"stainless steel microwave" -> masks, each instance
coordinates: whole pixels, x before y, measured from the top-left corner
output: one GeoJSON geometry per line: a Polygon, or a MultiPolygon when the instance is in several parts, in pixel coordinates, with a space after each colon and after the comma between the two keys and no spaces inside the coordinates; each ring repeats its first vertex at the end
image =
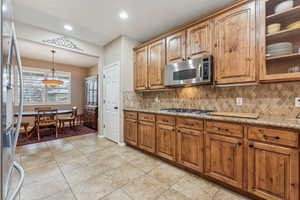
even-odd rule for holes
{"type": "Polygon", "coordinates": [[[213,73],[212,68],[212,56],[206,56],[202,57],[180,62],[167,65],[166,64],[165,75],[165,86],[171,86],[176,87],[194,85],[208,84],[212,84],[213,76],[212,78],[213,73]]]}

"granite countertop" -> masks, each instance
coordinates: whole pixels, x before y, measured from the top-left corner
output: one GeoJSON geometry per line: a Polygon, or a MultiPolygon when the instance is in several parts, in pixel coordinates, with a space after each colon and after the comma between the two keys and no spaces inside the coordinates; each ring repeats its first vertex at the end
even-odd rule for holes
{"type": "Polygon", "coordinates": [[[175,116],[193,117],[194,118],[205,119],[216,120],[232,122],[241,123],[260,125],[272,126],[277,127],[286,128],[299,129],[300,131],[300,119],[293,118],[275,117],[261,117],[258,119],[250,119],[233,117],[229,117],[215,116],[204,114],[179,113],[175,113],[164,111],[163,111],[156,109],[152,109],[132,108],[126,108],[123,110],[128,111],[132,111],[149,113],[158,114],[163,114],[175,116]]]}

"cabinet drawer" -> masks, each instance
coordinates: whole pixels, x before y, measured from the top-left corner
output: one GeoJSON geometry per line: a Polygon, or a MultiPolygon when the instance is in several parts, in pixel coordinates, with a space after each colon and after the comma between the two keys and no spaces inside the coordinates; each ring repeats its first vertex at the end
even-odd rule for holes
{"type": "Polygon", "coordinates": [[[203,122],[204,124],[203,120],[194,119],[188,118],[177,118],[177,127],[182,128],[192,129],[199,130],[203,130],[203,122]]]}
{"type": "Polygon", "coordinates": [[[138,115],[138,119],[142,121],[147,121],[154,122],[155,120],[155,115],[153,114],[139,113],[138,115]]]}
{"type": "Polygon", "coordinates": [[[125,112],[125,119],[130,119],[137,120],[137,112],[125,112]]]}
{"type": "Polygon", "coordinates": [[[170,125],[175,125],[175,117],[163,115],[158,115],[156,120],[157,122],[158,123],[170,125]]]}
{"type": "Polygon", "coordinates": [[[292,131],[286,130],[280,130],[271,128],[255,127],[249,127],[248,130],[248,139],[253,140],[265,142],[267,143],[278,144],[286,146],[294,147],[298,147],[299,145],[298,133],[292,131]]]}
{"type": "Polygon", "coordinates": [[[211,121],[207,121],[206,124],[206,131],[211,133],[215,133],[217,134],[230,136],[239,137],[243,137],[243,126],[239,124],[228,123],[224,122],[211,121]]]}

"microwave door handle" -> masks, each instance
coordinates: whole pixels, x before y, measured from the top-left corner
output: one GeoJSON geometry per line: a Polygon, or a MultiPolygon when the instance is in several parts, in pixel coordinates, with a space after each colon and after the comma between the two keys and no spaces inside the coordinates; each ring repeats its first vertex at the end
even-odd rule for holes
{"type": "Polygon", "coordinates": [[[23,77],[22,70],[21,59],[18,46],[17,40],[16,33],[14,25],[12,26],[13,38],[13,45],[16,56],[16,62],[19,79],[20,84],[19,85],[19,108],[17,121],[16,128],[14,134],[13,152],[13,156],[15,156],[16,147],[20,129],[22,119],[23,109],[23,77]]]}
{"type": "Polygon", "coordinates": [[[15,190],[10,197],[9,197],[5,200],[16,200],[22,186],[24,181],[25,173],[23,168],[15,161],[14,160],[13,167],[16,169],[20,176],[20,179],[18,184],[15,190]]]}
{"type": "Polygon", "coordinates": [[[199,66],[200,70],[200,79],[203,80],[203,67],[202,63],[198,65],[201,65],[199,66]]]}

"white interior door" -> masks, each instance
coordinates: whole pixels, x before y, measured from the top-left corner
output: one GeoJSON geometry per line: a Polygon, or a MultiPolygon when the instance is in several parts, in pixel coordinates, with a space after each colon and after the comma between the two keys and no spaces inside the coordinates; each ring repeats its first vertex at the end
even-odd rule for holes
{"type": "Polygon", "coordinates": [[[120,100],[120,63],[115,63],[104,67],[103,74],[103,122],[104,124],[103,128],[104,136],[113,141],[118,142],[119,142],[120,128],[120,112],[119,108],[120,100]]]}

